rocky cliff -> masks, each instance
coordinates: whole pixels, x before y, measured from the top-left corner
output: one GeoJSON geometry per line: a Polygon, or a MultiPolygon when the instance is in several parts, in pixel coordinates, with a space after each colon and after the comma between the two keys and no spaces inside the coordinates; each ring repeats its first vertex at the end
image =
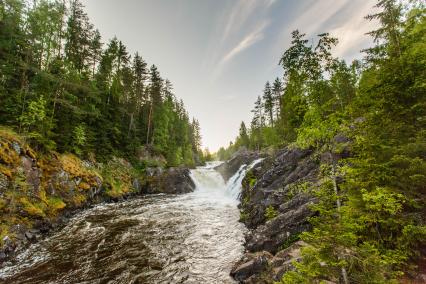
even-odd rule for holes
{"type": "Polygon", "coordinates": [[[247,251],[243,258],[234,266],[231,275],[241,283],[270,283],[280,280],[285,271],[292,269],[292,261],[300,258],[300,247],[304,245],[299,239],[299,233],[310,229],[310,225],[307,219],[315,213],[310,210],[310,205],[314,203],[316,199],[309,192],[316,186],[319,165],[319,161],[310,150],[303,150],[285,148],[279,151],[274,155],[265,159],[249,172],[244,179],[240,205],[241,215],[241,220],[250,230],[246,236],[245,245],[247,251]]]}
{"type": "Polygon", "coordinates": [[[130,163],[123,159],[115,158],[104,164],[88,161],[83,161],[71,154],[45,153],[39,153],[33,150],[22,138],[11,131],[4,129],[0,129],[0,263],[30,243],[35,241],[51,230],[66,223],[67,219],[75,212],[97,203],[122,200],[138,194],[167,193],[179,194],[193,191],[195,187],[187,168],[154,169],[138,170],[134,169],[130,163]]]}

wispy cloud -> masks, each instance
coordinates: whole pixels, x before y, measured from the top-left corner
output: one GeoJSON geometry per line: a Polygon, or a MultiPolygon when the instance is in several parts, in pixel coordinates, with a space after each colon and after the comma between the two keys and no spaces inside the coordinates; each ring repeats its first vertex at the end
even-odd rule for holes
{"type": "Polygon", "coordinates": [[[238,54],[264,38],[263,30],[269,25],[269,20],[266,20],[256,27],[257,28],[243,38],[239,43],[226,54],[225,55],[220,62],[219,65],[221,65],[225,63],[230,60],[238,54]]]}
{"type": "Polygon", "coordinates": [[[268,26],[270,22],[268,12],[276,0],[237,0],[230,9],[224,13],[218,25],[216,36],[212,39],[214,50],[209,50],[209,64],[204,64],[213,71],[212,79],[215,79],[222,71],[225,65],[233,59],[239,54],[263,39],[265,30],[268,26]]]}
{"type": "Polygon", "coordinates": [[[359,5],[355,13],[349,8],[347,12],[348,13],[346,21],[340,25],[331,29],[330,34],[339,39],[339,43],[333,51],[335,56],[342,57],[352,60],[359,52],[361,48],[365,48],[371,44],[371,39],[366,33],[377,28],[377,21],[370,21],[364,18],[368,14],[372,12],[372,5],[375,4],[371,1],[366,1],[360,5],[359,5]]]}
{"type": "Polygon", "coordinates": [[[313,38],[319,33],[328,32],[339,39],[339,45],[333,50],[334,55],[351,59],[359,53],[358,47],[368,45],[370,39],[364,34],[368,31],[374,29],[375,23],[366,21],[363,17],[370,13],[373,6],[376,0],[343,0],[339,1],[329,0],[324,0],[320,1],[315,1],[307,8],[289,23],[287,27],[280,35],[273,52],[279,52],[286,48],[283,44],[290,44],[290,32],[297,29],[306,34],[309,38],[313,38]]]}

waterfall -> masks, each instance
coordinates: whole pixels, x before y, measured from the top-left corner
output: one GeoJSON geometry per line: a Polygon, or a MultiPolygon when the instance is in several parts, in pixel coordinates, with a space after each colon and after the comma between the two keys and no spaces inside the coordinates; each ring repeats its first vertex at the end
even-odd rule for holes
{"type": "Polygon", "coordinates": [[[240,166],[239,170],[230,178],[226,184],[226,190],[229,195],[234,199],[237,200],[240,194],[242,186],[242,181],[244,178],[247,172],[253,168],[257,164],[263,160],[262,158],[258,159],[257,159],[247,166],[246,164],[240,166]]]}
{"type": "Polygon", "coordinates": [[[191,171],[191,176],[196,186],[195,194],[205,198],[213,202],[224,203],[228,204],[230,203],[234,204],[238,203],[238,198],[242,187],[241,183],[247,172],[263,159],[257,159],[248,165],[246,164],[242,165],[234,175],[225,183],[222,177],[214,168],[223,162],[209,162],[206,166],[195,169],[191,171]]]}

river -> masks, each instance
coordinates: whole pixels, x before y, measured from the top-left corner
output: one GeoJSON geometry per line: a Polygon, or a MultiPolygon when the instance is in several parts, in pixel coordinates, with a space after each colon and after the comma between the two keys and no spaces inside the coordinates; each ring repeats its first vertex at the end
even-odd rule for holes
{"type": "Polygon", "coordinates": [[[113,204],[101,204],[80,213],[73,217],[66,227],[47,238],[31,246],[25,251],[18,255],[16,261],[7,263],[0,271],[0,283],[7,283],[232,283],[236,283],[229,275],[232,265],[242,257],[245,226],[238,222],[239,215],[237,198],[241,188],[241,181],[246,171],[258,161],[243,167],[226,183],[214,168],[218,163],[211,163],[206,166],[192,170],[191,175],[196,185],[196,191],[182,195],[153,195],[113,204]]]}

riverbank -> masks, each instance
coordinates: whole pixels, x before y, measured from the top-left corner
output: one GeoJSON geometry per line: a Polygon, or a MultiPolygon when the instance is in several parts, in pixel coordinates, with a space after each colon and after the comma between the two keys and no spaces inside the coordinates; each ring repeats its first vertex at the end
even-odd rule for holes
{"type": "Polygon", "coordinates": [[[193,191],[196,187],[190,177],[190,172],[188,168],[174,168],[164,169],[160,167],[137,169],[124,159],[114,158],[103,164],[95,161],[81,160],[73,154],[60,154],[55,152],[43,153],[35,151],[26,143],[24,139],[12,131],[2,128],[0,134],[0,264],[14,256],[18,252],[41,239],[50,232],[62,227],[68,222],[69,218],[77,212],[103,202],[114,202],[127,199],[138,195],[160,193],[184,193],[193,191]]]}
{"type": "Polygon", "coordinates": [[[71,218],[65,227],[56,231],[48,237],[33,245],[17,256],[17,262],[8,262],[0,271],[0,283],[78,283],[82,282],[99,283],[230,283],[236,283],[229,274],[232,266],[242,255],[244,251],[243,246],[245,227],[239,220],[238,202],[233,193],[240,191],[241,179],[245,175],[245,170],[240,171],[229,180],[240,180],[239,183],[225,183],[219,173],[212,168],[216,165],[212,163],[204,167],[200,167],[191,170],[191,176],[196,186],[195,191],[185,194],[165,194],[145,195],[125,201],[114,203],[103,203],[83,211],[71,218]]]}

